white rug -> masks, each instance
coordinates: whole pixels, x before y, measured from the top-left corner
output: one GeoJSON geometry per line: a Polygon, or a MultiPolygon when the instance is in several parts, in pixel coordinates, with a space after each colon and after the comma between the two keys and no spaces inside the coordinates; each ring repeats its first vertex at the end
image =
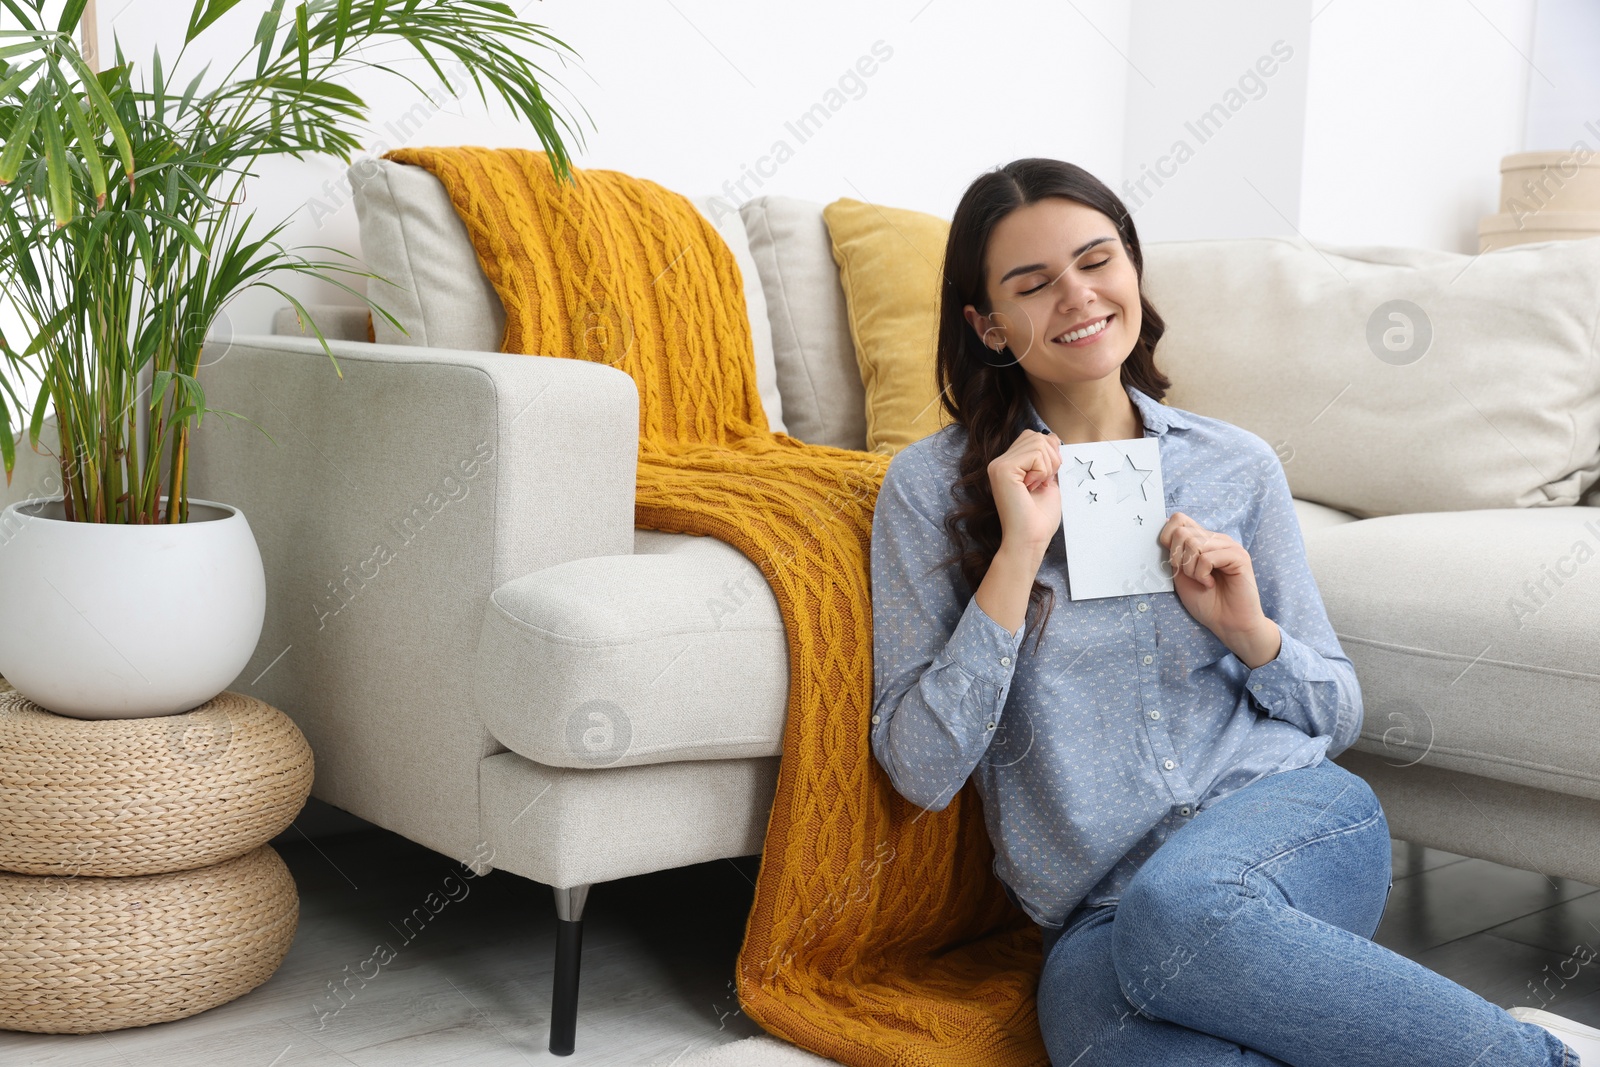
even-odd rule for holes
{"type": "Polygon", "coordinates": [[[695,1052],[675,1061],[670,1067],[839,1067],[837,1061],[820,1057],[793,1044],[768,1035],[761,1035],[695,1052]]]}

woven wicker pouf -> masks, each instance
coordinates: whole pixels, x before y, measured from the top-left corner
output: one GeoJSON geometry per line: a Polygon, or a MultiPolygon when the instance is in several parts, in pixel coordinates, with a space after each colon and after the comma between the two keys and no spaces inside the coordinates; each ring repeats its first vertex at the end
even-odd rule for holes
{"type": "Polygon", "coordinates": [[[196,870],[125,878],[0,876],[0,1028],[45,1033],[88,1033],[167,1022],[234,1000],[268,980],[287,954],[298,924],[298,897],[292,874],[271,846],[261,846],[243,856],[196,870]]]}
{"type": "Polygon", "coordinates": [[[298,925],[298,897],[292,875],[267,842],[290,825],[308,797],[312,779],[311,748],[285,714],[255,698],[228,691],[186,714],[136,719],[83,720],[55,715],[30,703],[0,678],[0,1028],[49,1033],[88,1033],[175,1020],[235,999],[264,982],[283,961],[298,925]]]}
{"type": "Polygon", "coordinates": [[[286,829],[304,805],[312,782],[312,753],[303,735],[285,714],[262,701],[229,691],[184,714],[134,719],[81,720],[46,712],[0,680],[0,870],[29,874],[131,876],[199,868],[248,853],[286,829]]]}

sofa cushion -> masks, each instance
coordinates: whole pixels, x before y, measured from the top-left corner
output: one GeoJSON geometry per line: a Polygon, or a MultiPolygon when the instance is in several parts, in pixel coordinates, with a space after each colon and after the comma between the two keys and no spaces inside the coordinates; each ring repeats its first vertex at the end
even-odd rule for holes
{"type": "MultiPolygon", "coordinates": [[[[364,259],[371,271],[398,284],[370,281],[368,295],[402,322],[407,332],[401,333],[381,315],[372,316],[376,342],[483,351],[500,351],[506,318],[501,301],[479,265],[472,243],[441,182],[425,169],[384,159],[364,159],[349,167],[364,259]]],[[[690,198],[730,248],[740,268],[755,357],[758,389],[771,430],[786,432],[765,297],[739,213],[723,208],[719,197],[690,198]]]]}
{"type": "Polygon", "coordinates": [[[716,538],[636,530],[636,555],[576,559],[514,580],[496,590],[487,606],[477,660],[476,703],[492,735],[509,750],[549,767],[591,767],[779,755],[788,706],[789,650],[776,599],[759,569],[734,547],[716,538]]]}
{"type": "Polygon", "coordinates": [[[1285,237],[1147,243],[1144,290],[1168,324],[1156,360],[1172,381],[1169,403],[1248,428],[1278,448],[1294,495],[1361,516],[1573,504],[1600,476],[1600,375],[1596,375],[1595,294],[1600,288],[1600,238],[1514,247],[1477,256],[1425,249],[1313,245],[1285,237]]]}
{"type": "Polygon", "coordinates": [[[1600,508],[1572,507],[1484,510],[1387,516],[1316,529],[1306,536],[1308,558],[1339,640],[1358,671],[1365,711],[1361,737],[1353,748],[1383,756],[1390,765],[1424,764],[1600,800],[1600,770],[1593,758],[1593,739],[1600,726],[1600,664],[1595,655],[1595,634],[1600,631],[1600,508]]]}
{"type": "Polygon", "coordinates": [[[1312,502],[1297,499],[1292,502],[1300,525],[1304,534],[1314,530],[1363,520],[1347,513],[1312,502]]]}
{"type": "Polygon", "coordinates": [[[865,393],[868,450],[892,455],[953,421],[940,400],[936,371],[941,268],[949,230],[949,221],[920,211],[875,205],[847,198],[828,204],[823,213],[845,296],[854,349],[865,393]]]}
{"type": "Polygon", "coordinates": [[[820,204],[787,197],[765,196],[746,201],[740,208],[766,300],[772,333],[775,363],[789,434],[804,442],[858,450],[866,450],[865,393],[851,338],[845,300],[820,204]]]}
{"type": "Polygon", "coordinates": [[[406,329],[402,333],[382,315],[372,315],[376,343],[494,352],[500,350],[505,318],[500,300],[478,263],[467,233],[442,184],[426,170],[381,159],[362,159],[349,168],[364,260],[371,271],[396,284],[369,279],[368,297],[396,317],[406,329]]]}

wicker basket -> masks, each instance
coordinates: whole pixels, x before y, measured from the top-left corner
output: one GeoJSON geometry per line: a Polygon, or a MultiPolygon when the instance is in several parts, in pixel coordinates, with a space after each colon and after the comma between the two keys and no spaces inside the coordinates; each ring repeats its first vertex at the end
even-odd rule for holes
{"type": "Polygon", "coordinates": [[[0,874],[0,1028],[45,1033],[89,1033],[164,1022],[186,1017],[237,998],[266,981],[285,958],[298,923],[298,896],[291,873],[271,846],[262,846],[241,857],[195,870],[128,878],[52,877],[0,874]]]}
{"type": "Polygon", "coordinates": [[[230,691],[187,713],[153,718],[86,720],[57,715],[36,706],[0,679],[0,870],[37,875],[137,876],[205,867],[253,851],[287,828],[304,805],[312,784],[313,755],[302,733],[285,714],[262,701],[230,691]]]}

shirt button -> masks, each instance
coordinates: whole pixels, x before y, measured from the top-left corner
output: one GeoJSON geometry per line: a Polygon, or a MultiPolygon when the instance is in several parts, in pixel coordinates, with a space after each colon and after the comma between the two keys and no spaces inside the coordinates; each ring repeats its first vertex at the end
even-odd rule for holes
{"type": "Polygon", "coordinates": [[[1163,765],[1167,769],[1173,769],[1175,765],[1174,761],[1170,759],[1165,759],[1163,765]]]}
{"type": "Polygon", "coordinates": [[[1148,610],[1148,604],[1144,602],[1140,602],[1138,605],[1138,611],[1143,612],[1148,610]]]}
{"type": "Polygon", "coordinates": [[[995,727],[995,722],[991,721],[987,723],[987,729],[992,731],[995,727]]]}
{"type": "Polygon", "coordinates": [[[1153,663],[1153,657],[1150,655],[1144,655],[1142,662],[1147,665],[1153,663]]]}
{"type": "Polygon", "coordinates": [[[1190,810],[1188,806],[1180,807],[1180,814],[1186,816],[1190,814],[1190,810]]]}
{"type": "Polygon", "coordinates": [[[1152,720],[1157,720],[1160,718],[1160,714],[1159,710],[1150,710],[1148,714],[1152,720]]]}
{"type": "Polygon", "coordinates": [[[874,724],[878,724],[880,720],[880,715],[875,714],[871,716],[871,722],[874,724]]]}
{"type": "Polygon", "coordinates": [[[1255,692],[1259,693],[1262,688],[1262,684],[1258,682],[1259,683],[1254,683],[1250,686],[1255,692]]]}
{"type": "Polygon", "coordinates": [[[1002,666],[1009,666],[1011,661],[1009,656],[1001,657],[1000,661],[999,661],[1002,666]]]}

